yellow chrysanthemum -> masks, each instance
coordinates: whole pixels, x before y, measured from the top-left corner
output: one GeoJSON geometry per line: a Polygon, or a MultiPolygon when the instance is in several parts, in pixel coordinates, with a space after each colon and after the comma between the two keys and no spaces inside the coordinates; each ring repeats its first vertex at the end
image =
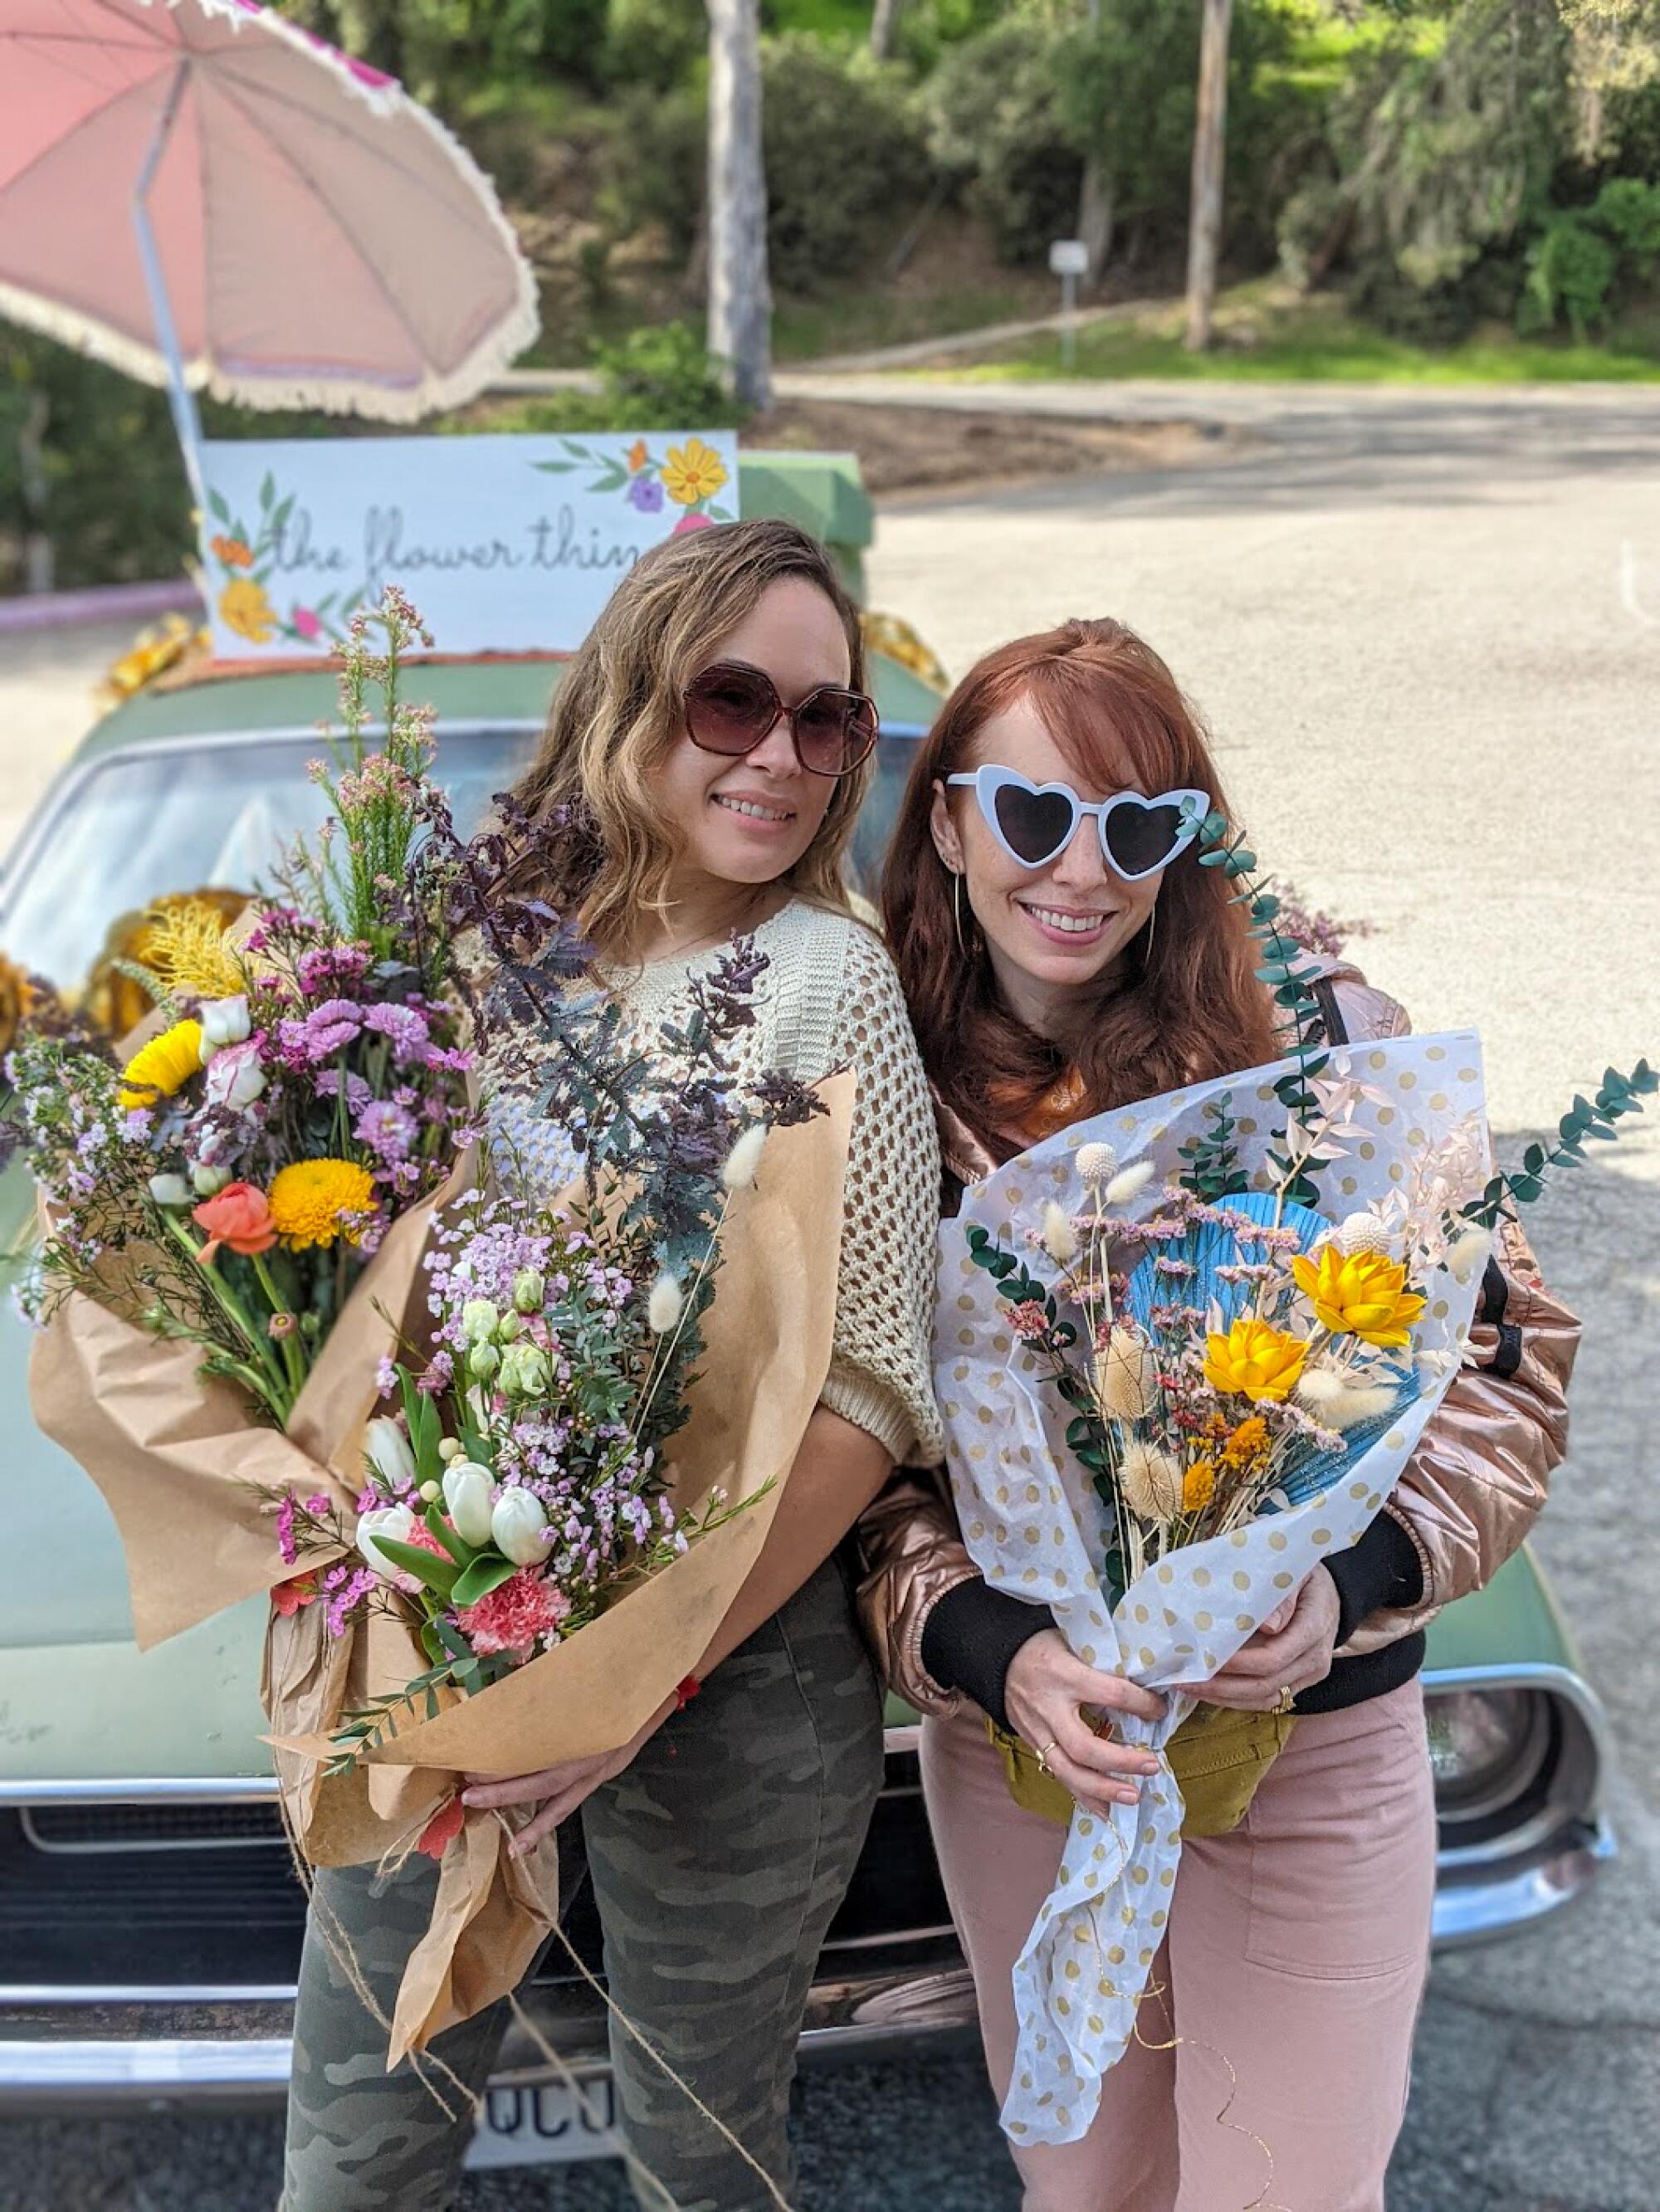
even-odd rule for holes
{"type": "Polygon", "coordinates": [[[1216,1480],[1214,1467],[1209,1460],[1202,1460],[1189,1466],[1184,1475],[1183,1495],[1183,1511],[1189,1514],[1201,1510],[1209,1504],[1215,1491],[1216,1480]]]}
{"type": "MultiPolygon", "coordinates": [[[[169,892],[140,910],[122,915],[112,922],[81,995],[81,1012],[91,1024],[117,1040],[124,1036],[152,1011],[154,998],[137,978],[123,969],[136,966],[160,974],[154,954],[158,933],[168,915],[185,907],[197,907],[218,916],[221,931],[242,913],[249,902],[246,892],[210,886],[188,892],[169,892]]],[[[202,995],[230,995],[244,988],[240,981],[223,990],[202,995]]],[[[174,988],[189,988],[182,980],[174,988]]]]}
{"type": "Polygon", "coordinates": [[[218,613],[228,628],[257,645],[267,642],[277,634],[277,619],[263,586],[247,577],[235,577],[227,583],[219,597],[218,613]]]}
{"type": "Polygon", "coordinates": [[[718,453],[696,437],[690,437],[683,447],[670,447],[660,477],[668,496],[678,505],[690,507],[710,497],[727,483],[727,472],[718,453]]]}
{"type": "Polygon", "coordinates": [[[1425,1308],[1426,1297],[1406,1291],[1407,1269],[1402,1263],[1373,1252],[1343,1253],[1329,1244],[1322,1248],[1316,1261],[1299,1255],[1291,1262],[1294,1279],[1323,1325],[1335,1335],[1352,1334],[1370,1344],[1386,1348],[1407,1346],[1411,1326],[1425,1308]]]}
{"type": "Polygon", "coordinates": [[[278,1171],[269,1191],[270,1211],[283,1246],[292,1251],[332,1244],[337,1235],[356,1244],[362,1235],[362,1224],[344,1221],[342,1216],[368,1214],[374,1206],[374,1187],[369,1171],[355,1163],[323,1158],[293,1164],[278,1171]]]}
{"type": "Polygon", "coordinates": [[[1308,1350],[1304,1342],[1256,1318],[1243,1317],[1235,1321],[1226,1334],[1213,1334],[1207,1337],[1204,1373],[1207,1381],[1220,1393],[1244,1395],[1255,1401],[1284,1400],[1296,1385],[1308,1350]]]}
{"type": "Polygon", "coordinates": [[[172,991],[204,999],[218,999],[240,994],[248,988],[243,966],[224,940],[228,922],[225,914],[204,899],[189,896],[155,911],[145,937],[145,962],[172,991]]]}
{"type": "Polygon", "coordinates": [[[142,1047],[125,1066],[119,1102],[124,1111],[152,1106],[161,1097],[173,1096],[200,1067],[201,1026],[194,1018],[179,1020],[142,1047]]]}

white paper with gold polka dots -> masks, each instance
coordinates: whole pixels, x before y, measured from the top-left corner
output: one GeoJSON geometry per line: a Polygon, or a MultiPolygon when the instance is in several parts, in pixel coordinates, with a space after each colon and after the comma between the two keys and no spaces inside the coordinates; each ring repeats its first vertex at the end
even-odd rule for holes
{"type": "MultiPolygon", "coordinates": [[[[1207,1680],[1323,1559],[1354,1541],[1372,1522],[1406,1463],[1456,1363],[1376,1443],[1316,1498],[1224,1537],[1180,1550],[1146,1571],[1110,1615],[1095,1570],[1106,1553],[1107,1511],[1065,1443],[1067,1412],[1029,1354],[1011,1338],[992,1278],[968,1257],[967,1231],[979,1225],[1045,1280],[1055,1269],[1030,1237],[1050,1199],[1075,1212],[1086,1203],[1073,1156],[1088,1141],[1111,1143],[1122,1165],[1150,1158],[1161,1171],[1133,1211],[1151,1212],[1161,1183],[1179,1170],[1178,1146],[1201,1132],[1205,1103],[1229,1092],[1244,1164],[1257,1188],[1269,1184],[1265,1150],[1284,1117],[1272,1091],[1277,1066],[1177,1092],[1077,1125],[1013,1161],[969,1192],[958,1218],[944,1225],[933,1366],[958,1509],[970,1551],[991,1583],[1052,1609],[1068,1644],[1087,1662],[1159,1689],[1207,1680]]],[[[1042,1908],[1013,1974],[1019,2039],[1003,2125],[1018,2142],[1073,2142],[1085,2132],[1098,2104],[1101,2078],[1127,2048],[1146,1976],[1163,1937],[1180,1854],[1181,1792],[1167,1771],[1143,1788],[1140,1805],[1073,1817],[1055,1887],[1042,1908]]],[[[1359,1132],[1324,1176],[1322,1211],[1335,1216],[1360,1208],[1406,1182],[1410,1158],[1484,1111],[1479,1042],[1468,1032],[1359,1044],[1332,1054],[1331,1074],[1353,1073],[1386,1096],[1354,1109],[1359,1132]]],[[[1446,1273],[1431,1279],[1416,1347],[1432,1352],[1462,1346],[1472,1315],[1480,1273],[1462,1288],[1446,1273]]],[[[1193,1701],[1174,1695],[1164,1722],[1122,1723],[1122,1736],[1161,1748],[1193,1701]]]]}

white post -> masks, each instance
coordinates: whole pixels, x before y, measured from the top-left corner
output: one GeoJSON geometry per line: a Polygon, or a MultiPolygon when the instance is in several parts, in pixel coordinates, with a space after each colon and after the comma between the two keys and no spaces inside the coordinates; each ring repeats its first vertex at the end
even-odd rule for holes
{"type": "Polygon", "coordinates": [[[149,216],[148,198],[189,78],[191,64],[187,58],[179,64],[134,190],[132,209],[142,264],[155,324],[158,341],[167,366],[169,401],[196,509],[204,509],[204,491],[201,455],[202,434],[198,408],[185,380],[178,335],[166,287],[165,275],[149,216]]]}
{"type": "Polygon", "coordinates": [[[1077,279],[1088,272],[1090,258],[1087,242],[1079,239],[1052,241],[1049,255],[1050,270],[1061,276],[1062,289],[1061,328],[1061,354],[1063,368],[1069,372],[1075,367],[1077,279]]]}

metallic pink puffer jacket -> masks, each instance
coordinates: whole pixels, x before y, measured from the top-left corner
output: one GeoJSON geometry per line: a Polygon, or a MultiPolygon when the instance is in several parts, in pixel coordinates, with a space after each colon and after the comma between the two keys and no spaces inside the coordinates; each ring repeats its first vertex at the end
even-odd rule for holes
{"type": "MultiPolygon", "coordinates": [[[[1357,1656],[1421,1630],[1445,1604],[1485,1584],[1523,1540],[1545,1502],[1549,1475],[1566,1453],[1566,1389],[1581,1334],[1578,1321],[1546,1291],[1529,1243],[1517,1226],[1505,1224],[1495,1255],[1504,1278],[1504,1301],[1481,1297],[1466,1357],[1385,1509],[1407,1530],[1420,1558],[1424,1595],[1414,1607],[1370,1615],[1337,1656],[1357,1656]]],[[[943,1717],[964,1702],[927,1674],[920,1653],[927,1613],[949,1589],[979,1573],[964,1546],[942,1473],[902,1470],[862,1516],[859,1534],[865,1566],[860,1607],[868,1638],[890,1687],[921,1711],[943,1717]]],[[[1357,1042],[1406,1034],[1411,1026],[1402,1008],[1349,968],[1339,968],[1330,978],[1350,1040],[1357,1042]]],[[[948,1172],[965,1184],[982,1179],[997,1164],[953,1115],[943,1110],[939,1136],[948,1172]]]]}

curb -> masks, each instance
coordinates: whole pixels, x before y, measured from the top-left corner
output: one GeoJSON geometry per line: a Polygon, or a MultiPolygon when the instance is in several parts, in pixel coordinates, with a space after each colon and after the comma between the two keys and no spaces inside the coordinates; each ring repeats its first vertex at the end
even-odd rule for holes
{"type": "Polygon", "coordinates": [[[200,593],[186,576],[176,579],[0,599],[0,637],[30,635],[58,629],[125,622],[139,626],[172,612],[189,614],[201,611],[200,593]]]}

